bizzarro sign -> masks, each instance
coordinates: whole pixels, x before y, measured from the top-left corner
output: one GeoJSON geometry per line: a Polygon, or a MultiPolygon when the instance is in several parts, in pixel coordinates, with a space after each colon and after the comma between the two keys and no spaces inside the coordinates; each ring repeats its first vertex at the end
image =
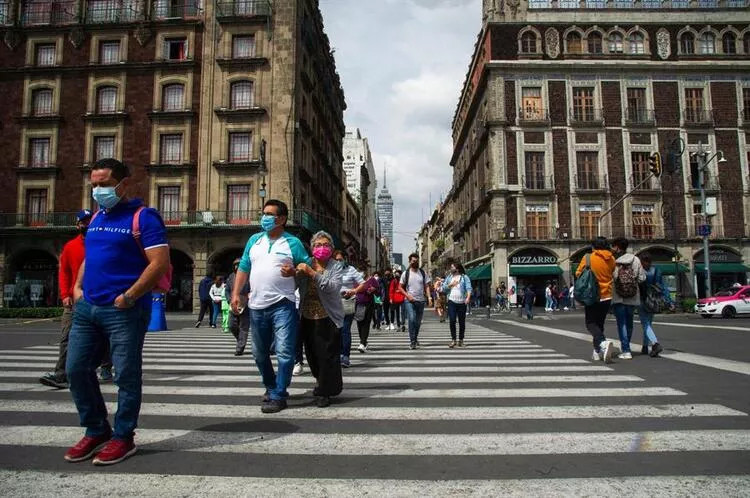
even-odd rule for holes
{"type": "Polygon", "coordinates": [[[558,260],[556,256],[546,251],[537,249],[530,249],[528,250],[521,251],[509,257],[509,264],[514,265],[556,265],[558,260]]]}

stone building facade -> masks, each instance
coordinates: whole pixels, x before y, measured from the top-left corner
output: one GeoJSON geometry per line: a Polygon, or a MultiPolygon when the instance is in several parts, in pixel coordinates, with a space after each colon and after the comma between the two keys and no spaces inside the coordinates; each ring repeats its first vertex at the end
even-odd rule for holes
{"type": "Polygon", "coordinates": [[[270,1],[260,0],[5,0],[0,1],[0,44],[1,90],[0,179],[6,194],[0,197],[0,291],[5,305],[55,304],[57,295],[55,271],[62,244],[73,236],[74,213],[83,207],[93,207],[88,179],[91,164],[104,156],[123,160],[131,170],[134,195],[161,211],[168,228],[175,279],[167,300],[169,309],[190,310],[197,299],[197,284],[204,274],[226,274],[251,233],[257,231],[261,205],[268,198],[282,199],[290,206],[290,228],[306,241],[310,233],[325,227],[341,245],[342,236],[359,222],[345,195],[342,149],[345,101],[317,0],[270,1]],[[30,300],[31,286],[43,295],[30,300]]]}
{"type": "Polygon", "coordinates": [[[709,225],[714,289],[747,279],[750,261],[750,14],[746,0],[549,0],[483,1],[483,22],[453,122],[453,236],[458,248],[456,255],[486,279],[486,290],[504,280],[517,287],[532,282],[539,286],[551,280],[570,282],[572,273],[596,234],[630,237],[635,253],[648,250],[669,277],[669,284],[683,295],[703,295],[701,226],[709,225]],[[717,199],[718,213],[705,220],[700,202],[696,153],[704,146],[709,157],[722,150],[726,163],[710,160],[704,185],[708,196],[717,199]],[[649,180],[649,158],[655,152],[661,152],[670,171],[649,180]],[[632,192],[621,204],[616,201],[632,192]]]}

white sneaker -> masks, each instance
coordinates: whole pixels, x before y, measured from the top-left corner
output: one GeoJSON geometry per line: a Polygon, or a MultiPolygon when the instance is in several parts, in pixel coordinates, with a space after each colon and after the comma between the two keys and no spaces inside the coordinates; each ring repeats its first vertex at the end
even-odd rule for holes
{"type": "Polygon", "coordinates": [[[602,353],[602,360],[606,363],[611,363],[612,361],[613,345],[611,341],[604,340],[600,345],[602,353]]]}
{"type": "Polygon", "coordinates": [[[623,352],[616,357],[619,359],[624,359],[628,360],[632,359],[632,354],[629,352],[623,352]]]}
{"type": "Polygon", "coordinates": [[[592,354],[592,360],[595,361],[601,361],[603,358],[603,356],[601,352],[597,352],[595,349],[592,354]]]}
{"type": "Polygon", "coordinates": [[[367,350],[367,346],[361,343],[360,343],[358,347],[358,351],[361,353],[365,353],[367,350]]]}
{"type": "Polygon", "coordinates": [[[568,307],[564,307],[563,310],[564,311],[569,311],[569,308],[568,307]]]}
{"type": "Polygon", "coordinates": [[[293,371],[293,375],[296,376],[301,375],[303,372],[304,374],[304,368],[302,363],[295,363],[295,365],[293,371]]]}

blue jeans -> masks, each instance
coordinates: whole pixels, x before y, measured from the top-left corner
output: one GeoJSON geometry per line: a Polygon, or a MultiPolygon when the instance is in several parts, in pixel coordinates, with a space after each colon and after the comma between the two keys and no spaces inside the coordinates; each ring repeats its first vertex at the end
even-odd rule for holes
{"type": "Polygon", "coordinates": [[[546,297],[545,308],[547,310],[551,309],[552,307],[552,298],[550,297],[546,297]]]}
{"type": "Polygon", "coordinates": [[[526,315],[529,320],[533,319],[533,301],[529,301],[531,302],[526,302],[524,308],[525,306],[526,315]]]}
{"type": "Polygon", "coordinates": [[[210,318],[210,325],[215,327],[218,317],[222,316],[221,315],[221,302],[212,302],[213,311],[213,315],[210,318]]]}
{"type": "Polygon", "coordinates": [[[644,334],[643,345],[648,346],[649,344],[653,344],[658,343],[658,339],[655,334],[652,326],[653,318],[654,314],[646,311],[643,306],[640,306],[639,311],[639,315],[644,334]]]}
{"type": "Polygon", "coordinates": [[[342,328],[341,329],[341,355],[344,357],[349,357],[351,349],[351,330],[354,317],[354,313],[349,315],[345,315],[342,328]]]}
{"type": "Polygon", "coordinates": [[[411,344],[417,342],[419,331],[423,317],[425,303],[421,301],[408,302],[408,301],[404,303],[405,305],[410,340],[411,344]]]}
{"type": "Polygon", "coordinates": [[[101,362],[109,343],[112,363],[115,369],[114,382],[118,387],[118,406],[114,419],[113,437],[117,439],[131,439],[136,428],[142,400],[142,354],[145,335],[150,318],[150,307],[144,308],[139,305],[123,310],[108,306],[96,306],[82,299],[76,303],[73,314],[73,323],[69,339],[66,371],[71,393],[79,414],[81,426],[86,428],[86,435],[92,437],[102,436],[110,431],[107,412],[95,371],[101,362]]]}
{"type": "Polygon", "coordinates": [[[262,381],[272,400],[282,400],[288,397],[287,388],[290,384],[294,367],[298,319],[295,303],[286,298],[262,310],[250,309],[250,317],[253,341],[252,347],[256,364],[262,377],[262,381]],[[278,363],[278,372],[274,372],[273,366],[270,358],[270,351],[274,345],[278,363]]]}
{"type": "Polygon", "coordinates": [[[630,342],[633,332],[633,322],[635,306],[618,303],[613,305],[613,307],[617,325],[618,333],[622,348],[622,352],[631,352],[630,346],[630,342]]]}

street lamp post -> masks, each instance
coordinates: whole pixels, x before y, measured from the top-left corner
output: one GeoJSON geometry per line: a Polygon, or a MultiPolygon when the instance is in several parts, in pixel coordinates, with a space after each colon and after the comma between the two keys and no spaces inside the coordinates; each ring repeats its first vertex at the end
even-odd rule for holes
{"type": "Polygon", "coordinates": [[[261,203],[261,209],[263,209],[265,203],[265,199],[267,194],[266,187],[266,176],[267,172],[266,161],[266,141],[264,138],[261,142],[260,151],[260,162],[259,173],[261,176],[261,185],[259,191],[259,195],[261,203]]]}
{"type": "Polygon", "coordinates": [[[726,160],[722,151],[718,151],[709,158],[708,157],[710,151],[706,150],[701,142],[699,143],[698,150],[694,153],[698,163],[698,178],[701,202],[701,214],[704,227],[702,231],[704,261],[705,275],[705,297],[711,297],[711,277],[709,247],[709,233],[706,227],[709,226],[707,210],[707,202],[705,190],[705,170],[710,161],[718,157],[718,163],[725,163],[726,160]]]}

